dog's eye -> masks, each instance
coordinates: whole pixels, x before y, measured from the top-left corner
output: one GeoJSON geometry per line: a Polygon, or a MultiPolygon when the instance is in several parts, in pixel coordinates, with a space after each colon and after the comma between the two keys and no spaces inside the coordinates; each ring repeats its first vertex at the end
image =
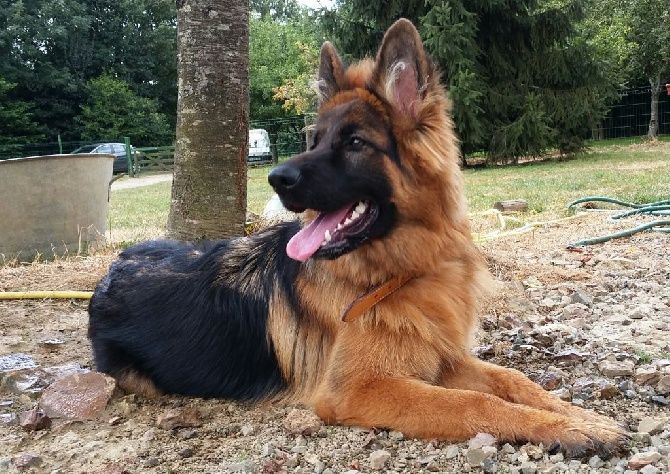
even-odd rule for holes
{"type": "Polygon", "coordinates": [[[357,136],[351,136],[348,142],[348,146],[353,149],[356,150],[360,150],[365,144],[364,140],[357,136]]]}

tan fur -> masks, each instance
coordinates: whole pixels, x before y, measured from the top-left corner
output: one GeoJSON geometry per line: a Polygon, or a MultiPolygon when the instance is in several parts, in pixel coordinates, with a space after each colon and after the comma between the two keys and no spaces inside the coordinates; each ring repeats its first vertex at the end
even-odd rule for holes
{"type": "MultiPolygon", "coordinates": [[[[485,263],[471,240],[459,163],[459,149],[449,111],[450,105],[435,69],[423,51],[418,34],[411,24],[403,19],[390,28],[377,58],[343,69],[330,44],[322,50],[322,64],[332,65],[339,92],[331,97],[323,95],[320,113],[362,100],[379,112],[392,127],[404,170],[389,162],[384,166],[393,188],[393,199],[398,211],[398,221],[390,236],[369,243],[335,260],[307,260],[298,276],[297,291],[305,312],[297,320],[284,301],[273,301],[268,329],[283,373],[292,388],[291,399],[314,407],[318,415],[332,423],[393,428],[413,437],[463,440],[485,431],[505,441],[527,440],[546,444],[559,443],[576,452],[603,445],[609,449],[624,439],[623,433],[608,419],[572,406],[551,395],[517,371],[478,361],[469,353],[476,324],[477,301],[492,284],[485,263]],[[412,275],[413,279],[356,320],[344,324],[339,318],[347,305],[372,287],[399,275],[412,275]],[[397,57],[408,37],[417,43],[417,62],[421,68],[416,101],[410,97],[404,106],[397,90],[398,73],[392,69],[397,57]]],[[[316,214],[307,210],[303,219],[309,223],[316,214]]]]}
{"type": "Polygon", "coordinates": [[[117,386],[125,392],[130,393],[134,393],[149,398],[158,398],[162,396],[163,392],[155,386],[154,382],[149,378],[140,374],[134,370],[129,370],[117,376],[117,386]]]}

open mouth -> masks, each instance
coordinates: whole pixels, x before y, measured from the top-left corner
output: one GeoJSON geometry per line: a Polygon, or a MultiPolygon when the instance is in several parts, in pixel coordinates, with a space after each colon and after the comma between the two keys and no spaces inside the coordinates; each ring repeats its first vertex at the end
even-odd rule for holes
{"type": "Polygon", "coordinates": [[[356,248],[368,238],[367,231],[376,220],[379,214],[379,206],[364,199],[335,211],[327,213],[321,213],[307,226],[302,229],[288,242],[286,250],[289,257],[302,262],[313,256],[322,256],[328,258],[335,258],[356,248]]]}

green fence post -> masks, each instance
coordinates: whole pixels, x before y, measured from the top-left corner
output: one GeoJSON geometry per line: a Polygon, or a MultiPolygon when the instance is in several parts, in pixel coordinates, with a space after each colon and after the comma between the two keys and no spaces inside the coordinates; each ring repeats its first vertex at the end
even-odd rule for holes
{"type": "Polygon", "coordinates": [[[63,154],[63,150],[61,136],[59,133],[57,138],[59,149],[59,154],[63,154]]]}
{"type": "Polygon", "coordinates": [[[131,154],[130,138],[128,137],[124,137],[125,147],[126,151],[126,155],[128,166],[128,172],[131,177],[134,177],[134,169],[133,162],[131,154]]]}

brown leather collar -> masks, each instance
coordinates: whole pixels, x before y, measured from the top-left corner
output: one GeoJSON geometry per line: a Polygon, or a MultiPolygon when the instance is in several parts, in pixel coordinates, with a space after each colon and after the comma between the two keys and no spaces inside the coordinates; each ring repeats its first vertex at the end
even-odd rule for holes
{"type": "Polygon", "coordinates": [[[345,310],[342,316],[342,321],[349,322],[355,319],[370,309],[382,300],[404,285],[408,281],[415,277],[409,276],[396,277],[382,284],[376,286],[366,293],[355,299],[345,310]]]}

